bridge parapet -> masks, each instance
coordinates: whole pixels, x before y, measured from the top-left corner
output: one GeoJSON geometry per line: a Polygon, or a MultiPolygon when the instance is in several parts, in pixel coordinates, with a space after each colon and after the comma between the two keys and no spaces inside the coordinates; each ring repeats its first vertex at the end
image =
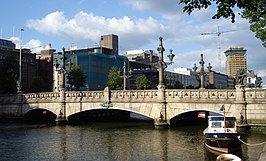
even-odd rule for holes
{"type": "Polygon", "coordinates": [[[156,101],[158,97],[158,90],[125,90],[121,91],[115,90],[113,91],[111,91],[111,101],[114,102],[148,102],[156,102],[156,101]]]}
{"type": "Polygon", "coordinates": [[[90,101],[88,102],[102,102],[106,101],[104,99],[104,91],[67,91],[69,92],[65,92],[66,103],[67,102],[74,102],[79,101],[86,102],[90,101]]]}
{"type": "Polygon", "coordinates": [[[251,90],[246,90],[245,94],[246,100],[247,101],[251,101],[262,102],[266,102],[266,90],[264,89],[249,89],[251,90]]]}
{"type": "Polygon", "coordinates": [[[50,102],[57,101],[60,97],[60,93],[54,92],[45,92],[41,93],[27,93],[22,95],[22,101],[25,102],[50,102]]]}
{"type": "Polygon", "coordinates": [[[167,102],[170,101],[206,101],[206,100],[210,101],[225,100],[230,101],[234,101],[236,98],[236,94],[235,90],[231,90],[213,89],[206,90],[208,89],[203,90],[191,89],[177,89],[171,90],[167,89],[165,94],[167,102]]]}

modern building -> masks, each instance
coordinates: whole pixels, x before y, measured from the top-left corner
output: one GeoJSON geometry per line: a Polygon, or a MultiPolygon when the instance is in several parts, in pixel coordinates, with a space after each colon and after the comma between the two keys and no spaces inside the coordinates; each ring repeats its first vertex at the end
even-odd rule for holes
{"type": "Polygon", "coordinates": [[[114,54],[118,54],[118,36],[113,34],[108,34],[110,35],[102,35],[100,40],[99,44],[101,48],[106,48],[111,49],[113,55],[114,54]]]}
{"type": "Polygon", "coordinates": [[[226,74],[218,73],[214,71],[210,71],[208,74],[209,78],[209,84],[210,88],[225,89],[229,87],[228,84],[228,76],[226,74]]]}
{"type": "Polygon", "coordinates": [[[243,69],[244,69],[245,74],[247,70],[246,53],[247,50],[241,47],[232,47],[234,48],[230,48],[224,52],[226,57],[226,75],[237,78],[236,77],[238,70],[243,69]]]}
{"type": "Polygon", "coordinates": [[[158,55],[153,53],[153,50],[132,50],[128,51],[123,55],[127,57],[130,62],[136,62],[138,63],[150,65],[151,63],[155,63],[158,62],[158,55]]]}
{"type": "MultiPolygon", "coordinates": [[[[199,87],[199,78],[196,73],[192,71],[193,70],[188,68],[184,68],[180,67],[182,68],[175,68],[173,72],[172,73],[178,74],[177,76],[177,80],[181,83],[183,84],[184,88],[189,87],[195,87],[193,88],[199,87]]],[[[205,86],[207,85],[207,81],[205,78],[205,86]]]]}
{"type": "Polygon", "coordinates": [[[157,70],[153,70],[149,68],[145,68],[147,69],[134,69],[132,70],[130,76],[129,74],[128,83],[128,89],[132,90],[136,90],[137,89],[136,85],[135,81],[136,83],[137,78],[143,75],[145,75],[150,82],[151,82],[151,86],[146,88],[149,89],[157,89],[157,88],[159,81],[157,80],[159,80],[158,76],[159,78],[158,72],[157,70]]]}
{"type": "MultiPolygon", "coordinates": [[[[83,90],[103,90],[107,85],[108,80],[108,76],[110,69],[114,66],[118,67],[123,72],[124,61],[128,62],[127,58],[123,56],[116,54],[112,54],[114,50],[110,49],[101,47],[96,48],[80,49],[77,50],[65,51],[65,66],[66,72],[70,70],[71,64],[76,64],[82,69],[85,74],[86,78],[86,87],[83,88],[83,90]]],[[[62,52],[57,52],[54,56],[55,61],[54,62],[55,71],[54,78],[54,90],[58,91],[62,82],[62,78],[60,78],[60,73],[62,66],[62,52]]],[[[67,80],[65,77],[65,86],[67,90],[71,90],[74,88],[67,84],[67,80]]]]}
{"type": "MultiPolygon", "coordinates": [[[[25,92],[29,92],[31,91],[33,87],[32,86],[33,81],[36,75],[36,68],[37,62],[36,64],[35,54],[32,54],[30,50],[31,49],[22,49],[21,52],[22,59],[21,60],[22,64],[21,65],[21,84],[22,86],[21,91],[25,92]]],[[[20,49],[16,49],[15,46],[15,45],[12,41],[1,39],[0,40],[0,63],[2,63],[8,55],[15,55],[17,64],[18,64],[18,70],[19,68],[20,49]]],[[[19,71],[17,73],[19,76],[19,71]]],[[[1,87],[1,83],[0,85],[1,87]]]]}

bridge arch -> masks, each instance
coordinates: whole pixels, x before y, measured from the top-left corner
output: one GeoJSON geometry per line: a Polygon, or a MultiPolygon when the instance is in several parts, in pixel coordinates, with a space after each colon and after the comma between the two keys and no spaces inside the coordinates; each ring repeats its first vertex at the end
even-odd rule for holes
{"type": "Polygon", "coordinates": [[[172,115],[170,119],[171,119],[179,115],[180,115],[191,112],[207,112],[217,115],[223,115],[223,114],[213,110],[203,108],[201,109],[190,109],[183,111],[179,113],[175,113],[177,114],[172,115]]]}
{"type": "Polygon", "coordinates": [[[24,115],[24,120],[30,122],[55,122],[57,117],[57,115],[53,112],[47,109],[43,108],[35,108],[28,110],[24,115]]]}
{"type": "Polygon", "coordinates": [[[174,115],[174,116],[170,118],[170,126],[172,127],[177,126],[192,125],[207,126],[208,122],[208,116],[215,115],[222,115],[216,111],[214,111],[207,109],[188,109],[190,110],[183,111],[174,115]]]}
{"type": "Polygon", "coordinates": [[[116,108],[93,108],[89,109],[74,113],[68,116],[68,121],[69,123],[84,122],[102,122],[109,121],[114,122],[133,121],[153,121],[153,118],[144,114],[126,109],[116,108]]]}

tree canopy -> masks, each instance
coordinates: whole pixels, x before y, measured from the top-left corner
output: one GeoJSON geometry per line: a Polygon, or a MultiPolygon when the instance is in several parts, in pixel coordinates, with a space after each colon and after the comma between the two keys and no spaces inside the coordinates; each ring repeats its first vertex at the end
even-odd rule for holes
{"type": "Polygon", "coordinates": [[[76,65],[72,64],[74,65],[71,65],[70,71],[66,74],[69,74],[67,75],[68,83],[72,86],[70,87],[74,86],[75,88],[75,90],[79,90],[79,88],[85,86],[86,81],[86,77],[84,73],[80,67],[76,65]]]}
{"type": "Polygon", "coordinates": [[[180,0],[180,4],[185,4],[183,11],[189,14],[190,14],[196,9],[205,9],[212,5],[212,2],[215,2],[217,6],[217,10],[216,14],[214,14],[212,18],[214,19],[218,19],[222,17],[227,18],[231,18],[231,22],[234,23],[235,21],[235,17],[234,8],[237,7],[243,11],[240,14],[242,17],[248,19],[250,24],[250,30],[256,33],[256,37],[260,39],[261,40],[264,47],[266,47],[266,27],[265,29],[266,23],[266,0],[180,0]]]}
{"type": "Polygon", "coordinates": [[[16,93],[17,91],[17,83],[16,83],[18,79],[18,72],[19,70],[18,65],[16,59],[16,55],[9,54],[4,60],[0,65],[1,72],[0,73],[0,93],[7,94],[16,93]]]}
{"type": "Polygon", "coordinates": [[[123,78],[119,75],[118,68],[115,66],[113,66],[110,70],[108,76],[108,80],[107,84],[110,88],[115,90],[119,90],[123,89],[123,78]]]}
{"type": "Polygon", "coordinates": [[[151,83],[145,75],[142,75],[138,77],[137,78],[135,83],[138,90],[145,89],[149,88],[151,85],[151,83]]]}

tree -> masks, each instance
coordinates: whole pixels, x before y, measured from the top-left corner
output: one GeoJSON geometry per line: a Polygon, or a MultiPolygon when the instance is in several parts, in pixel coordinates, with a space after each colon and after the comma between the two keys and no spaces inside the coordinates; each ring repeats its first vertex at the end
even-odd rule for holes
{"type": "Polygon", "coordinates": [[[72,64],[70,70],[67,74],[68,83],[72,86],[70,87],[74,86],[75,88],[75,90],[79,90],[80,87],[84,87],[86,82],[86,77],[84,73],[80,67],[76,65],[72,64]]]}
{"type": "Polygon", "coordinates": [[[119,90],[123,89],[123,78],[119,75],[118,68],[115,66],[113,66],[110,70],[108,76],[108,80],[107,84],[110,88],[115,90],[119,90]]]}
{"type": "Polygon", "coordinates": [[[209,6],[213,4],[210,2],[215,2],[217,6],[217,10],[216,14],[211,18],[216,19],[218,19],[222,17],[227,18],[231,17],[231,22],[234,23],[235,21],[235,14],[233,10],[235,6],[243,10],[240,14],[242,17],[248,19],[250,24],[250,30],[254,32],[256,32],[256,37],[260,39],[261,40],[264,47],[266,47],[266,27],[265,29],[266,23],[266,0],[180,0],[180,4],[185,4],[184,9],[183,7],[183,12],[190,14],[196,9],[205,9],[209,7],[209,6]]]}
{"type": "Polygon", "coordinates": [[[151,83],[145,75],[142,75],[138,77],[137,78],[135,83],[138,90],[145,89],[149,88],[151,85],[151,83]]]}
{"type": "Polygon", "coordinates": [[[18,70],[18,65],[16,59],[16,55],[10,54],[4,59],[4,60],[0,65],[1,72],[0,73],[0,93],[6,94],[10,94],[18,92],[17,91],[18,70]]]}

